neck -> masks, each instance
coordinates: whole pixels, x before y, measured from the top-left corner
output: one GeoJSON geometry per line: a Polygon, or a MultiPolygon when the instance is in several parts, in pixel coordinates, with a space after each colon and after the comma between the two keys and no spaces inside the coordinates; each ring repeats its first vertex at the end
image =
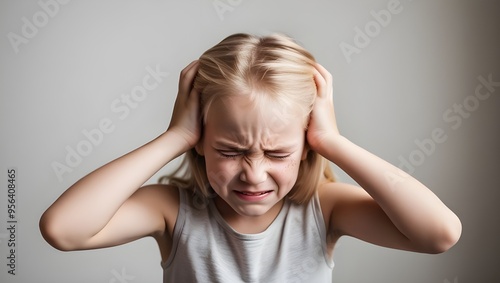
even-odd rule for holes
{"type": "Polygon", "coordinates": [[[255,234],[260,233],[264,231],[269,227],[280,212],[282,208],[284,203],[283,199],[277,203],[268,211],[265,214],[257,216],[252,216],[242,215],[238,213],[220,197],[216,197],[215,201],[215,205],[220,214],[230,227],[239,233],[246,234],[255,234]]]}

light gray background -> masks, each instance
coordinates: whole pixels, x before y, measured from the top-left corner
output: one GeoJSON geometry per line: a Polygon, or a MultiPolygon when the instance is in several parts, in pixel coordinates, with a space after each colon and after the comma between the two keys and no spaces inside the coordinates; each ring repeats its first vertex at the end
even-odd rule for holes
{"type": "MultiPolygon", "coordinates": [[[[334,76],[334,97],[340,131],[356,143],[398,166],[400,158],[422,163],[411,173],[432,189],[463,221],[463,234],[459,243],[446,254],[425,255],[385,249],[348,238],[342,239],[335,255],[334,282],[377,282],[434,283],[499,282],[500,274],[498,266],[499,158],[500,87],[478,105],[469,104],[468,118],[459,125],[443,119],[443,113],[457,105],[473,103],[479,75],[500,82],[500,3],[496,1],[467,1],[461,0],[417,1],[401,0],[398,12],[386,26],[372,32],[371,42],[348,60],[338,45],[343,42],[354,46],[355,28],[363,29],[375,19],[371,13],[387,8],[389,0],[365,1],[255,1],[246,0],[194,1],[73,1],[63,5],[43,22],[43,9],[37,1],[1,1],[0,6],[0,126],[1,134],[0,169],[0,282],[161,282],[160,256],[153,239],[145,239],[123,246],[101,250],[64,253],[51,248],[40,236],[38,222],[40,215],[66,188],[95,168],[149,141],[166,129],[177,90],[177,81],[180,70],[204,51],[231,33],[246,32],[261,34],[284,32],[294,37],[314,54],[334,76]],[[10,166],[18,169],[17,256],[16,276],[7,275],[7,206],[6,202],[7,170],[10,166]],[[68,146],[74,149],[86,139],[81,131],[95,129],[103,118],[109,119],[114,127],[77,165],[59,179],[51,166],[55,161],[64,164],[68,146]],[[114,100],[140,86],[149,66],[154,68],[170,74],[123,119],[111,107],[114,100]],[[448,138],[419,160],[415,141],[429,139],[434,129],[442,129],[448,138]],[[9,39],[9,32],[23,37],[23,17],[33,23],[33,16],[41,27],[16,49],[9,39]],[[232,8],[218,13],[215,4],[232,8]]],[[[177,159],[149,181],[154,183],[159,175],[172,169],[177,159]]],[[[336,169],[340,181],[353,182],[350,178],[336,169]]]]}

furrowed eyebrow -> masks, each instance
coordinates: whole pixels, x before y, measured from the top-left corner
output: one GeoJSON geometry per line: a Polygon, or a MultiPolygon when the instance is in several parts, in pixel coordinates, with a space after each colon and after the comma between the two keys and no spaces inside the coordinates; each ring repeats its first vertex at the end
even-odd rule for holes
{"type": "MultiPolygon", "coordinates": [[[[217,141],[215,143],[216,148],[217,147],[221,147],[225,149],[239,151],[248,151],[249,149],[243,146],[237,144],[225,142],[217,141]]],[[[274,153],[281,153],[291,151],[296,147],[293,145],[281,145],[271,149],[264,149],[264,151],[274,153]]]]}
{"type": "Polygon", "coordinates": [[[226,148],[228,149],[232,149],[240,151],[248,150],[246,148],[240,145],[231,143],[217,141],[216,143],[215,141],[215,146],[220,147],[226,148]]]}

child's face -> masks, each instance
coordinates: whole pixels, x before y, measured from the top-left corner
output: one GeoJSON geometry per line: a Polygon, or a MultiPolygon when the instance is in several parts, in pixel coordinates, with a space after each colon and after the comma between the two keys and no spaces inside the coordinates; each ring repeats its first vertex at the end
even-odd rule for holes
{"type": "Polygon", "coordinates": [[[296,181],[301,160],[305,155],[304,143],[305,139],[305,131],[304,127],[305,117],[298,112],[291,109],[284,109],[275,103],[269,102],[256,104],[246,97],[234,97],[230,99],[214,101],[209,110],[204,129],[204,136],[201,145],[205,158],[208,178],[212,187],[221,199],[225,201],[236,213],[245,216],[258,216],[263,215],[280,202],[289,192],[296,181]]]}

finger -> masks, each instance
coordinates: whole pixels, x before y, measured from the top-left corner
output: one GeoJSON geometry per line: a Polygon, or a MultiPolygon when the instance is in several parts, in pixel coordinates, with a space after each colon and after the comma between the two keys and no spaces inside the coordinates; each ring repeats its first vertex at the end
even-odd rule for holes
{"type": "Polygon", "coordinates": [[[199,62],[200,61],[196,60],[192,62],[181,71],[180,79],[183,83],[185,81],[193,78],[197,71],[199,66],[199,62]]]}
{"type": "Polygon", "coordinates": [[[314,71],[313,75],[317,90],[317,94],[319,97],[323,97],[326,87],[326,82],[324,78],[320,72],[316,69],[314,69],[314,71]]]}
{"type": "Polygon", "coordinates": [[[184,92],[189,93],[190,89],[191,89],[194,78],[197,73],[199,65],[199,62],[200,61],[196,60],[192,62],[181,71],[179,82],[179,90],[184,92]]]}
{"type": "Polygon", "coordinates": [[[318,70],[325,79],[326,81],[330,76],[331,78],[331,75],[328,70],[321,65],[322,64],[316,63],[315,65],[315,69],[318,70]]]}
{"type": "Polygon", "coordinates": [[[200,95],[200,93],[194,88],[192,88],[189,93],[188,99],[189,103],[190,104],[195,105],[199,105],[200,95]]]}
{"type": "Polygon", "coordinates": [[[333,90],[333,78],[330,72],[320,64],[316,63],[315,67],[315,71],[314,75],[316,83],[318,87],[318,94],[320,97],[327,96],[332,96],[333,90]]]}
{"type": "Polygon", "coordinates": [[[190,69],[194,66],[199,63],[199,62],[198,58],[197,60],[194,60],[186,66],[183,70],[184,71],[186,71],[190,69]]]}

